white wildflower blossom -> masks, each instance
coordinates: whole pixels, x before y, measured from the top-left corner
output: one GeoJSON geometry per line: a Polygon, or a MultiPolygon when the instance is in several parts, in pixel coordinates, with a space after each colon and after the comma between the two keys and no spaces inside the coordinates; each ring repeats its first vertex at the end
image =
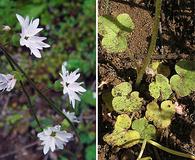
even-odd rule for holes
{"type": "Polygon", "coordinates": [[[65,131],[61,131],[61,126],[59,125],[57,125],[53,127],[47,127],[49,128],[45,129],[37,135],[40,140],[43,141],[42,144],[43,146],[44,144],[43,153],[46,154],[47,154],[47,153],[50,149],[52,152],[56,149],[63,149],[65,144],[67,143],[73,138],[73,134],[72,133],[68,133],[65,131]]]}
{"type": "Polygon", "coordinates": [[[51,46],[49,45],[44,42],[43,41],[47,38],[45,37],[40,37],[36,35],[44,28],[38,28],[39,22],[39,18],[37,18],[34,20],[30,20],[28,16],[25,18],[17,14],[16,15],[16,16],[22,28],[22,31],[20,35],[21,36],[20,40],[20,44],[21,46],[25,46],[29,48],[31,52],[30,54],[34,54],[35,57],[40,58],[41,58],[41,55],[40,50],[44,49],[42,48],[47,48],[51,46]]]}
{"type": "Polygon", "coordinates": [[[11,27],[6,25],[4,25],[2,30],[7,32],[11,30],[11,27]]]}
{"type": "Polygon", "coordinates": [[[75,117],[75,112],[71,112],[67,111],[67,113],[65,109],[64,108],[63,112],[68,118],[71,122],[76,123],[80,123],[80,122],[76,116],[75,117]]]}
{"type": "Polygon", "coordinates": [[[60,73],[61,78],[62,76],[62,80],[61,84],[63,85],[63,94],[68,94],[70,102],[72,105],[74,109],[75,107],[75,102],[76,100],[80,101],[80,98],[78,94],[82,94],[81,93],[86,91],[86,89],[85,89],[81,86],[80,85],[84,83],[82,82],[76,82],[77,80],[80,76],[79,72],[78,74],[79,69],[78,69],[73,72],[69,73],[66,69],[66,64],[64,65],[63,63],[62,68],[62,73],[60,73]]]}
{"type": "Polygon", "coordinates": [[[5,75],[4,74],[0,74],[0,91],[8,91],[8,92],[12,90],[14,87],[16,83],[16,80],[13,75],[9,74],[5,75]]]}
{"type": "Polygon", "coordinates": [[[93,92],[93,98],[96,99],[96,92],[93,92]]]}

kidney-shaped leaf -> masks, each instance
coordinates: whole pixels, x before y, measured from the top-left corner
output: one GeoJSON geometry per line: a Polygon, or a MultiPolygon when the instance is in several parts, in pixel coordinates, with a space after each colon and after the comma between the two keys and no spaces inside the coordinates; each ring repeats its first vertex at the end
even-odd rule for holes
{"type": "Polygon", "coordinates": [[[130,96],[120,96],[114,97],[112,102],[113,108],[116,112],[121,113],[128,113],[137,111],[141,108],[142,104],[142,98],[139,97],[139,92],[134,91],[134,92],[131,93],[130,96]]]}
{"type": "Polygon", "coordinates": [[[130,83],[128,82],[123,82],[113,88],[112,91],[112,93],[113,97],[122,96],[126,96],[131,93],[132,89],[132,87],[130,83]]]}
{"type": "Polygon", "coordinates": [[[123,52],[127,49],[128,45],[127,47],[127,41],[126,37],[122,36],[119,34],[117,34],[113,32],[110,33],[105,35],[102,40],[102,44],[103,48],[105,48],[108,53],[112,53],[123,52]]]}
{"type": "Polygon", "coordinates": [[[192,92],[195,91],[195,82],[194,84],[195,76],[195,63],[194,61],[190,61],[182,60],[183,61],[179,61],[175,66],[175,69],[177,73],[177,74],[172,76],[170,80],[170,83],[172,88],[176,93],[178,96],[183,97],[188,95],[192,92]]]}
{"type": "Polygon", "coordinates": [[[123,14],[119,14],[117,17],[118,22],[123,26],[121,26],[125,31],[130,32],[135,28],[135,26],[130,16],[128,15],[130,14],[124,13],[123,14]]]}
{"type": "Polygon", "coordinates": [[[112,53],[123,52],[128,48],[127,39],[128,34],[134,29],[134,24],[132,20],[128,14],[124,13],[125,14],[119,14],[116,18],[108,15],[104,16],[99,16],[98,19],[98,33],[102,36],[103,36],[102,42],[102,46],[108,53],[112,53]]]}
{"type": "Polygon", "coordinates": [[[171,122],[171,120],[173,116],[175,113],[175,105],[171,102],[173,101],[168,100],[167,101],[163,101],[161,104],[161,107],[159,107],[157,103],[153,101],[154,102],[152,102],[147,105],[147,110],[145,116],[149,121],[153,121],[154,125],[158,128],[165,128],[169,126],[171,122]]]}
{"type": "Polygon", "coordinates": [[[171,86],[170,86],[168,78],[167,78],[161,74],[157,74],[155,78],[155,82],[153,82],[149,85],[149,89],[151,96],[155,98],[156,99],[161,98],[161,100],[167,100],[170,96],[172,93],[171,86]]]}
{"type": "Polygon", "coordinates": [[[141,119],[134,120],[132,124],[132,129],[135,130],[139,132],[142,139],[155,139],[156,132],[156,128],[151,124],[148,123],[147,119],[143,118],[139,118],[141,119]]]}
{"type": "Polygon", "coordinates": [[[123,148],[127,148],[131,147],[136,144],[139,143],[140,139],[140,135],[139,132],[131,130],[127,130],[130,128],[131,124],[131,120],[128,115],[124,114],[117,116],[117,120],[115,124],[114,130],[111,134],[107,134],[103,136],[104,141],[108,143],[110,145],[115,146],[119,146],[123,148]]]}
{"type": "Polygon", "coordinates": [[[115,33],[115,34],[119,33],[120,29],[114,22],[115,21],[113,17],[109,16],[99,16],[98,19],[98,33],[103,36],[107,35],[105,34],[115,33]]]}

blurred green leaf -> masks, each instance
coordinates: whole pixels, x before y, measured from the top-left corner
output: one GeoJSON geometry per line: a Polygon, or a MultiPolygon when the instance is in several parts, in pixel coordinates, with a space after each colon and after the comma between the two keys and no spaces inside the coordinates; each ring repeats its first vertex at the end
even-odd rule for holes
{"type": "MultiPolygon", "coordinates": [[[[39,121],[42,127],[45,128],[53,126],[53,120],[50,118],[41,118],[43,119],[39,119],[39,121]]],[[[37,131],[40,132],[41,130],[38,125],[36,121],[34,119],[30,124],[32,128],[33,128],[37,131]]]]}
{"type": "Polygon", "coordinates": [[[19,35],[15,34],[14,34],[11,39],[11,43],[15,46],[19,46],[19,41],[20,39],[19,35]]]}
{"type": "Polygon", "coordinates": [[[30,16],[32,18],[37,18],[40,14],[41,13],[43,12],[47,5],[45,4],[47,3],[43,3],[38,5],[32,4],[31,4],[24,6],[23,7],[22,12],[21,10],[22,16],[30,16]]]}
{"type": "Polygon", "coordinates": [[[22,119],[23,115],[21,114],[15,113],[15,114],[7,116],[6,118],[6,122],[13,125],[14,124],[18,121],[22,119]]]}
{"type": "Polygon", "coordinates": [[[85,144],[89,144],[95,140],[95,133],[93,132],[88,133],[86,132],[81,132],[80,135],[81,143],[85,144]]]}
{"type": "Polygon", "coordinates": [[[85,156],[86,160],[95,160],[96,158],[96,145],[94,144],[89,146],[85,149],[85,156]]]}
{"type": "Polygon", "coordinates": [[[63,90],[61,82],[61,80],[57,80],[56,82],[55,80],[54,86],[54,90],[57,91],[62,91],[63,90]]]}
{"type": "Polygon", "coordinates": [[[84,101],[87,105],[88,104],[92,106],[96,106],[96,100],[94,92],[90,90],[87,90],[82,96],[81,98],[83,102],[84,101]]]}
{"type": "Polygon", "coordinates": [[[91,68],[90,67],[90,63],[84,60],[80,59],[71,59],[67,62],[67,66],[68,70],[75,70],[79,68],[81,72],[82,72],[87,75],[91,74],[90,73],[91,68]]]}
{"type": "Polygon", "coordinates": [[[23,75],[19,72],[17,71],[13,71],[11,72],[18,81],[23,81],[24,79],[23,75]]]}

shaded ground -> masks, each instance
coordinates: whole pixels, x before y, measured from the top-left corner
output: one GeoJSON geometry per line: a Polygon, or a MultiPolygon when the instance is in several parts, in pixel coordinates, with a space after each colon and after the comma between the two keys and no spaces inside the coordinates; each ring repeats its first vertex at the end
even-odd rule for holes
{"type": "MultiPolygon", "coordinates": [[[[124,53],[116,54],[118,53],[108,54],[101,46],[101,38],[99,38],[99,60],[98,58],[99,74],[99,132],[99,159],[122,159],[127,160],[131,159],[133,160],[137,158],[137,154],[142,146],[135,146],[130,149],[119,149],[110,147],[104,142],[102,138],[106,133],[110,133],[113,129],[113,126],[115,122],[116,114],[112,112],[111,104],[105,104],[104,96],[111,91],[112,87],[124,81],[127,81],[131,83],[135,83],[136,73],[135,68],[139,68],[147,51],[150,40],[154,9],[154,5],[153,1],[140,1],[130,2],[118,0],[111,0],[107,10],[106,1],[99,0],[99,15],[105,15],[108,9],[108,13],[114,16],[118,15],[120,13],[129,13],[135,24],[135,29],[129,37],[128,42],[128,50],[124,53]]],[[[153,55],[153,59],[158,59],[162,61],[170,67],[173,73],[175,63],[182,58],[195,60],[194,53],[195,47],[194,36],[195,38],[193,15],[194,1],[174,1],[170,0],[162,2],[162,14],[161,23],[159,27],[159,38],[157,42],[156,54],[153,55]]],[[[186,106],[185,113],[184,115],[175,115],[169,128],[164,131],[158,131],[158,136],[157,141],[161,144],[176,150],[178,150],[195,154],[194,145],[190,136],[193,127],[195,108],[195,95],[193,94],[184,98],[177,99],[178,102],[186,106]]],[[[176,157],[161,151],[149,145],[148,144],[144,153],[156,160],[171,160],[173,159],[184,160],[185,158],[176,157]]],[[[148,96],[147,89],[148,85],[152,78],[145,76],[140,89],[141,95],[147,101],[144,103],[150,102],[152,97],[148,96]]],[[[141,117],[142,113],[143,112],[137,113],[137,117],[141,117]]],[[[144,111],[145,107],[141,109],[144,111]]]]}

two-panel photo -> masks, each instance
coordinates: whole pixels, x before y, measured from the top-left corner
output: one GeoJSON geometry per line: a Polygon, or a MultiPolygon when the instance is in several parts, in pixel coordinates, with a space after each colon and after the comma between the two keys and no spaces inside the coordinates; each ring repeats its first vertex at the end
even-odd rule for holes
{"type": "Polygon", "coordinates": [[[0,0],[0,160],[191,160],[195,160],[195,14],[195,0],[190,0],[0,0]]]}

